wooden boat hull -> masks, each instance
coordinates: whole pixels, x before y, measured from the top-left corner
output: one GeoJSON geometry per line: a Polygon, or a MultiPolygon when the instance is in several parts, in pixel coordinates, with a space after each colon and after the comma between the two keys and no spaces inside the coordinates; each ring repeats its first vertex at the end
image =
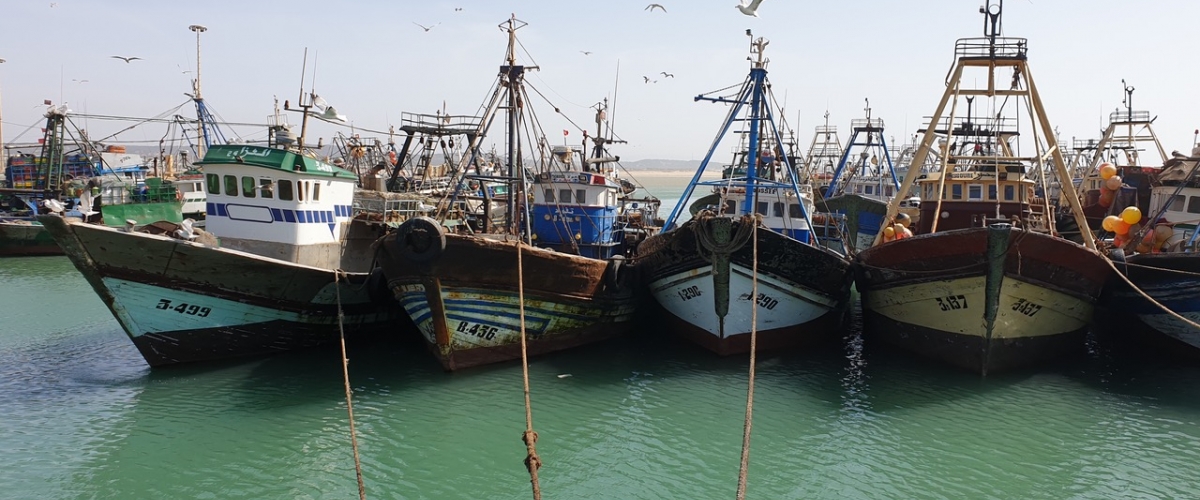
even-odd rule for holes
{"type": "Polygon", "coordinates": [[[749,352],[751,324],[756,326],[759,352],[821,342],[836,335],[846,316],[852,277],[849,261],[838,255],[765,229],[758,230],[758,295],[753,294],[753,242],[746,240],[726,253],[707,251],[697,238],[696,231],[713,231],[713,224],[731,226],[717,231],[735,235],[749,219],[708,218],[691,220],[674,230],[651,237],[639,248],[637,263],[640,274],[677,333],[720,355],[728,355],[749,352]],[[757,306],[756,321],[752,322],[752,304],[757,306]]]}
{"type": "Polygon", "coordinates": [[[972,228],[922,235],[879,245],[860,254],[856,283],[861,296],[867,335],[931,358],[982,374],[1010,370],[1040,363],[1080,349],[1095,306],[1111,270],[1102,255],[1079,245],[1047,235],[1016,230],[1004,223],[985,228],[972,228]]]}
{"type": "Polygon", "coordinates": [[[63,255],[63,251],[41,224],[30,221],[0,221],[0,257],[63,255]]]}
{"type": "MultiPolygon", "coordinates": [[[[1124,272],[1131,282],[1142,291],[1167,308],[1192,321],[1200,323],[1200,254],[1184,253],[1165,253],[1161,254],[1140,254],[1127,257],[1128,267],[1117,263],[1117,268],[1124,272]]],[[[1124,284],[1112,288],[1110,310],[1134,314],[1141,323],[1169,338],[1200,350],[1200,330],[1171,315],[1124,284]]]]}
{"type": "Polygon", "coordinates": [[[339,340],[338,292],[344,313],[342,323],[347,334],[390,329],[401,319],[399,308],[391,301],[380,278],[373,280],[365,273],[349,273],[337,287],[333,271],[305,266],[157,235],[130,233],[102,226],[68,222],[57,216],[40,216],[41,221],[99,295],[151,367],[270,354],[318,345],[339,340]]]}
{"type": "MultiPolygon", "coordinates": [[[[515,241],[479,236],[445,235],[445,247],[432,259],[406,257],[398,248],[397,231],[383,238],[378,258],[394,296],[416,325],[445,369],[451,371],[520,358],[521,304],[518,294],[517,245],[515,241]]],[[[636,308],[635,293],[636,277],[621,259],[607,260],[586,258],[527,246],[521,246],[524,287],[524,318],[528,353],[533,356],[612,338],[627,333],[636,308]]]]}
{"type": "Polygon", "coordinates": [[[848,247],[853,248],[856,253],[870,248],[876,236],[884,225],[884,218],[887,212],[887,203],[855,194],[845,194],[826,199],[817,206],[822,207],[829,212],[839,213],[846,216],[846,232],[848,247]]]}

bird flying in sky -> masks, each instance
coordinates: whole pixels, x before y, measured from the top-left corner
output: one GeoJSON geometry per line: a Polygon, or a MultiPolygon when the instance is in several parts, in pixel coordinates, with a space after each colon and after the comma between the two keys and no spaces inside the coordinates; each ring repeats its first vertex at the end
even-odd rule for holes
{"type": "Polygon", "coordinates": [[[650,3],[644,10],[652,11],[656,8],[661,10],[665,13],[668,11],[661,4],[655,3],[650,3]]]}
{"type": "Polygon", "coordinates": [[[664,72],[660,72],[664,77],[669,78],[674,78],[674,75],[670,73],[664,72]]]}
{"type": "Polygon", "coordinates": [[[113,55],[112,58],[120,59],[127,63],[129,63],[134,60],[139,60],[142,58],[138,57],[124,57],[126,56],[113,55]]]}
{"type": "Polygon", "coordinates": [[[644,80],[644,83],[650,83],[650,80],[648,76],[643,76],[644,80]]]}
{"type": "Polygon", "coordinates": [[[592,53],[591,51],[581,51],[583,50],[579,51],[586,56],[589,55],[593,54],[592,53]]]}
{"type": "Polygon", "coordinates": [[[438,23],[430,26],[426,26],[415,22],[412,23],[414,24],[421,28],[426,32],[428,32],[435,27],[441,23],[438,23]]]}
{"type": "Polygon", "coordinates": [[[743,0],[739,4],[735,6],[740,12],[747,16],[758,17],[757,10],[762,1],[763,0],[751,0],[747,1],[743,0]]]}

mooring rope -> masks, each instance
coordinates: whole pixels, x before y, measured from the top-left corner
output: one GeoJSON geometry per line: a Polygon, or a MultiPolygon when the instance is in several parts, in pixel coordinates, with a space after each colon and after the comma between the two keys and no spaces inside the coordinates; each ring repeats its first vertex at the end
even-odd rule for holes
{"type": "Polygon", "coordinates": [[[748,379],[748,390],[745,414],[743,440],[736,498],[741,500],[745,498],[746,490],[750,445],[752,421],[752,416],[756,363],[757,318],[758,262],[757,244],[758,216],[749,219],[753,225],[751,233],[753,258],[752,263],[752,290],[750,299],[752,306],[750,340],[750,355],[748,379]]]}
{"type": "MultiPolygon", "coordinates": [[[[737,231],[726,244],[717,244],[709,232],[711,227],[707,224],[703,224],[714,217],[710,215],[696,221],[696,226],[693,231],[697,243],[699,255],[706,261],[711,261],[712,255],[728,255],[743,247],[757,227],[755,222],[753,227],[747,228],[747,224],[740,224],[737,231]]],[[[757,221],[757,213],[743,218],[743,221],[757,221]]]]}
{"type": "Polygon", "coordinates": [[[1146,293],[1129,279],[1116,265],[1111,259],[1105,258],[1105,260],[1121,279],[1133,289],[1138,294],[1145,299],[1171,316],[1195,328],[1200,329],[1200,324],[1197,323],[1181,315],[1162,304],[1146,293]]]}
{"type": "Polygon", "coordinates": [[[522,364],[526,429],[521,436],[527,448],[527,456],[524,462],[530,475],[533,495],[534,500],[541,500],[541,493],[538,475],[538,470],[542,463],[536,452],[536,442],[539,435],[533,430],[530,391],[526,327],[524,301],[522,242],[517,241],[517,253],[518,294],[520,321],[521,354],[522,364]]]}
{"type": "Polygon", "coordinates": [[[340,338],[343,375],[351,439],[359,496],[360,500],[366,500],[365,488],[356,434],[355,422],[352,403],[352,391],[349,379],[344,328],[344,314],[340,292],[340,278],[343,273],[339,268],[333,272],[335,276],[335,290],[337,303],[338,323],[340,338]]]}

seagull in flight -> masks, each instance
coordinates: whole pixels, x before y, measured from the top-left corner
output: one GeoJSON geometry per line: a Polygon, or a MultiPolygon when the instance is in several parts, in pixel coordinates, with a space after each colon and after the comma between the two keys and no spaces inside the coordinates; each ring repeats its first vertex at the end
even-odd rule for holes
{"type": "Polygon", "coordinates": [[[72,79],[73,82],[82,83],[86,83],[90,81],[86,79],[85,79],[72,79]]]}
{"type": "Polygon", "coordinates": [[[579,51],[584,55],[587,56],[592,54],[592,52],[590,51],[581,51],[583,50],[579,51]]]}
{"type": "Polygon", "coordinates": [[[742,2],[735,6],[740,12],[747,16],[758,17],[757,10],[762,1],[763,0],[750,0],[747,4],[745,0],[742,0],[742,2]]]}
{"type": "Polygon", "coordinates": [[[647,10],[652,12],[656,8],[661,10],[665,13],[668,11],[661,4],[655,3],[651,3],[643,10],[647,10]]]}
{"type": "Polygon", "coordinates": [[[651,81],[648,76],[643,76],[644,80],[644,83],[650,83],[651,81]]]}
{"type": "Polygon", "coordinates": [[[669,78],[674,78],[674,75],[670,73],[664,72],[660,72],[664,77],[669,78]]]}
{"type": "Polygon", "coordinates": [[[456,7],[454,10],[456,11],[454,12],[460,12],[464,9],[460,7],[456,7]]]}
{"type": "Polygon", "coordinates": [[[141,60],[141,58],[139,57],[128,57],[116,55],[113,55],[112,58],[120,59],[127,63],[127,64],[134,60],[141,60]]]}
{"type": "Polygon", "coordinates": [[[412,23],[414,24],[421,28],[426,32],[428,32],[435,27],[441,24],[439,23],[429,26],[428,27],[418,23],[414,22],[412,23]]]}

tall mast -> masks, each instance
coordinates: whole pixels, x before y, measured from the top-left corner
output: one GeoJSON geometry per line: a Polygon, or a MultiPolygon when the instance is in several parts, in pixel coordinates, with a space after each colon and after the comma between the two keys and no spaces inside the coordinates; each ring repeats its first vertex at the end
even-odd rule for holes
{"type": "Polygon", "coordinates": [[[204,106],[201,91],[201,63],[200,34],[207,30],[206,26],[198,25],[190,25],[188,29],[196,33],[197,68],[196,73],[196,77],[193,82],[193,99],[196,105],[197,109],[198,128],[197,129],[197,146],[196,159],[198,160],[203,158],[208,146],[206,126],[204,122],[203,110],[204,106]]]}
{"type": "MultiPolygon", "coordinates": [[[[7,154],[5,154],[4,145],[2,119],[2,102],[0,102],[0,175],[6,174],[7,162],[7,154]]],[[[0,65],[7,61],[0,59],[0,65]]]]}
{"type": "Polygon", "coordinates": [[[519,153],[516,134],[520,131],[518,122],[523,105],[520,101],[519,93],[525,68],[516,64],[515,53],[516,42],[515,31],[525,26],[524,22],[517,20],[514,15],[500,26],[508,33],[508,44],[505,60],[506,64],[500,68],[501,74],[506,76],[507,136],[506,152],[508,185],[510,190],[507,200],[506,228],[512,233],[515,220],[516,205],[516,196],[523,192],[523,187],[519,190],[513,188],[516,184],[519,165],[519,153]]]}

